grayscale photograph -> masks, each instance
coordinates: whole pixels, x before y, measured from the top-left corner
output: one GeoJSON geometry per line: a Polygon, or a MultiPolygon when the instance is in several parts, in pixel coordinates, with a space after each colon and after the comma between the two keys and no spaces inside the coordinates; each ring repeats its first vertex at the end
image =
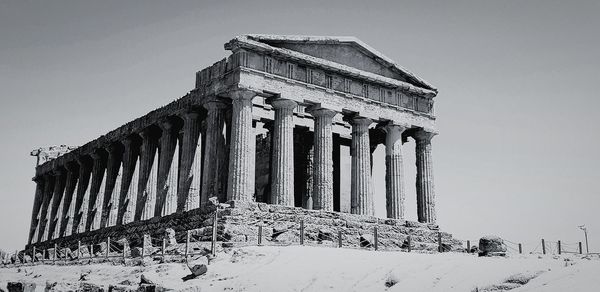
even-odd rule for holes
{"type": "Polygon", "coordinates": [[[600,281],[600,97],[595,93],[600,82],[600,1],[473,1],[365,1],[113,0],[0,0],[0,292],[71,291],[277,291],[439,291],[494,292],[599,291],[600,281]]]}

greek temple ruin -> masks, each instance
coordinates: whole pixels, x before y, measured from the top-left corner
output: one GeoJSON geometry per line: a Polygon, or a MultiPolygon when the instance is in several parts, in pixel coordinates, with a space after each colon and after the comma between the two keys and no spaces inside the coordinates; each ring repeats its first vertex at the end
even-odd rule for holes
{"type": "Polygon", "coordinates": [[[38,162],[34,179],[36,188],[27,246],[42,246],[57,242],[88,238],[104,234],[127,237],[142,232],[158,232],[167,228],[200,228],[203,219],[196,216],[216,197],[220,203],[230,203],[231,210],[222,214],[225,224],[228,217],[236,215],[235,208],[244,208],[246,218],[254,217],[275,222],[279,220],[295,221],[288,214],[305,218],[319,228],[329,225],[360,231],[364,224],[381,224],[389,226],[389,232],[400,234],[399,240],[416,229],[437,231],[432,152],[432,138],[436,135],[434,105],[437,89],[356,38],[265,35],[241,35],[223,45],[230,53],[228,57],[196,73],[195,88],[182,97],[79,147],[62,146],[63,152],[38,162]],[[373,151],[380,144],[385,145],[386,218],[374,218],[373,151]],[[416,195],[418,206],[405,206],[405,179],[403,145],[410,137],[416,141],[416,195]],[[417,208],[418,222],[405,221],[405,208],[417,208]],[[270,214],[268,218],[253,215],[270,214]]]}

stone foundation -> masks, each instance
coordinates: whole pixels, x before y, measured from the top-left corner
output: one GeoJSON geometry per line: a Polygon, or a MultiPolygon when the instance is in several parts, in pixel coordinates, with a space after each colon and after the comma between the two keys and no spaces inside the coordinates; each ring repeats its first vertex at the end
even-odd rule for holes
{"type": "MultiPolygon", "coordinates": [[[[217,228],[217,240],[221,246],[258,245],[259,226],[262,226],[261,244],[300,244],[300,227],[302,222],[304,229],[304,244],[315,244],[327,246],[338,246],[340,231],[342,235],[342,246],[351,248],[374,247],[374,231],[377,227],[378,241],[378,248],[384,250],[408,250],[408,238],[410,234],[412,250],[438,251],[438,234],[441,234],[443,251],[463,251],[462,242],[453,238],[451,234],[440,231],[437,225],[394,219],[383,219],[372,216],[317,210],[308,210],[302,208],[242,201],[231,201],[226,204],[219,204],[217,228]]],[[[175,239],[180,246],[186,241],[186,231],[189,230],[193,242],[201,241],[208,242],[212,239],[213,219],[217,206],[209,204],[206,208],[193,210],[150,219],[69,236],[41,243],[35,245],[38,251],[54,248],[55,242],[60,249],[71,248],[71,254],[76,253],[77,242],[81,241],[82,245],[95,244],[94,253],[104,251],[106,239],[110,236],[113,244],[122,246],[126,241],[131,249],[144,246],[144,234],[151,235],[154,247],[160,247],[160,242],[169,228],[175,230],[175,239]]],[[[30,253],[33,246],[29,245],[26,252],[30,253]]]]}

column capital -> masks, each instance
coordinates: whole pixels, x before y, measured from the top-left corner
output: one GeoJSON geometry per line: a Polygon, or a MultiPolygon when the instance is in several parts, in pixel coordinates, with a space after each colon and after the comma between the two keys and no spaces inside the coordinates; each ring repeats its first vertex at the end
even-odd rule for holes
{"type": "Polygon", "coordinates": [[[89,160],[90,160],[88,155],[81,155],[83,156],[78,156],[76,159],[77,162],[81,168],[87,167],[89,164],[89,160]]]}
{"type": "Polygon", "coordinates": [[[285,109],[292,110],[296,108],[298,104],[295,101],[287,99],[279,98],[271,100],[271,105],[276,109],[285,109]]]}
{"type": "Polygon", "coordinates": [[[232,100],[247,100],[251,101],[257,94],[253,91],[247,90],[236,90],[229,93],[232,100]]]}
{"type": "Polygon", "coordinates": [[[437,135],[437,132],[433,132],[427,131],[423,129],[419,129],[413,133],[413,137],[418,144],[425,143],[430,143],[432,138],[436,135],[437,135]]]}
{"type": "Polygon", "coordinates": [[[65,173],[65,169],[63,167],[59,167],[54,169],[53,168],[51,175],[54,176],[60,176],[64,174],[65,173]]]}
{"type": "Polygon", "coordinates": [[[65,167],[68,171],[73,172],[77,170],[79,166],[79,164],[75,161],[70,161],[65,164],[65,167]]]}
{"type": "Polygon", "coordinates": [[[162,131],[168,131],[172,129],[174,125],[173,121],[172,121],[168,119],[164,119],[160,121],[159,120],[158,124],[157,124],[162,131]]]}
{"type": "Polygon", "coordinates": [[[121,143],[120,141],[117,141],[110,143],[104,146],[104,148],[109,154],[112,153],[117,152],[115,151],[120,151],[121,147],[121,143]]]}
{"type": "Polygon", "coordinates": [[[104,153],[102,152],[106,151],[102,148],[98,148],[98,149],[90,154],[91,158],[95,161],[100,160],[104,158],[104,153]]]}
{"type": "Polygon", "coordinates": [[[211,100],[203,104],[203,108],[204,106],[208,111],[220,110],[224,109],[228,107],[228,104],[225,102],[221,100],[211,100]]]}
{"type": "Polygon", "coordinates": [[[123,146],[125,146],[127,148],[131,147],[131,145],[135,143],[140,137],[137,133],[133,133],[135,134],[130,135],[124,139],[120,141],[123,146]]]}
{"type": "Polygon", "coordinates": [[[188,111],[187,111],[181,114],[181,117],[186,121],[194,120],[199,118],[200,116],[200,112],[192,110],[188,111]]]}
{"type": "Polygon", "coordinates": [[[318,106],[319,107],[315,106],[316,107],[311,107],[306,111],[309,112],[312,116],[316,117],[333,118],[337,113],[336,111],[318,106]]]}

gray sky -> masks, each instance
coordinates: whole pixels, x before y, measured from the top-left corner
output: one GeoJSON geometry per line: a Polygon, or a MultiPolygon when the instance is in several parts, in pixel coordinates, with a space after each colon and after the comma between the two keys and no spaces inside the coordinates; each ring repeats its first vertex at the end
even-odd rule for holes
{"type": "MultiPolygon", "coordinates": [[[[28,152],[36,147],[60,144],[80,145],[181,96],[193,88],[195,72],[226,56],[223,44],[237,34],[260,33],[355,36],[438,87],[440,91],[435,103],[440,135],[433,139],[434,163],[439,224],[458,238],[474,240],[485,234],[498,234],[509,240],[523,242],[527,252],[543,238],[571,243],[584,240],[578,224],[588,224],[591,248],[600,252],[600,225],[597,212],[600,205],[599,100],[596,87],[600,82],[598,48],[600,1],[386,1],[274,1],[252,4],[230,1],[14,1],[0,0],[0,192],[0,248],[21,249],[26,242],[34,192],[33,176],[35,160],[28,152]]],[[[409,220],[416,217],[414,193],[414,142],[405,146],[409,220]]],[[[384,211],[383,175],[380,165],[375,173],[378,212],[384,211]]]]}

